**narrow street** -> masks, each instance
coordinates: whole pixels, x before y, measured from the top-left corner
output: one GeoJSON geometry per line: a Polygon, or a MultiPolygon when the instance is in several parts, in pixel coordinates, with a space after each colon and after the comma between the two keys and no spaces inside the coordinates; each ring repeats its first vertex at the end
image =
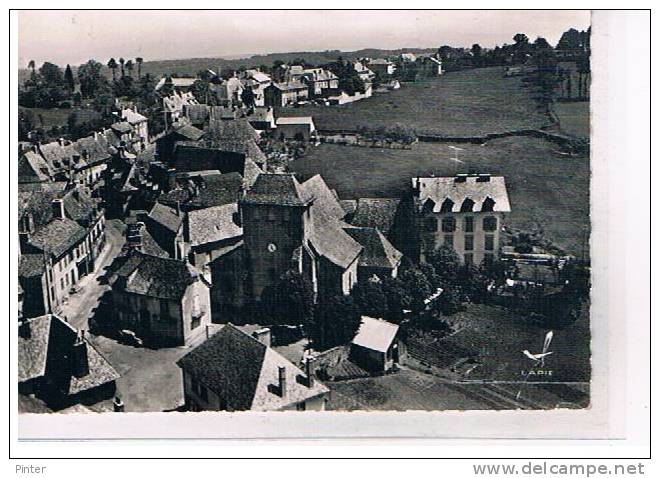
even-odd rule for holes
{"type": "Polygon", "coordinates": [[[111,288],[98,279],[106,273],[106,269],[119,254],[125,241],[122,222],[118,220],[106,220],[106,246],[97,260],[96,270],[79,281],[77,285],[81,291],[69,296],[67,303],[62,306],[59,313],[62,317],[66,317],[70,324],[79,329],[88,329],[88,320],[92,315],[94,310],[98,305],[103,294],[111,288]]]}

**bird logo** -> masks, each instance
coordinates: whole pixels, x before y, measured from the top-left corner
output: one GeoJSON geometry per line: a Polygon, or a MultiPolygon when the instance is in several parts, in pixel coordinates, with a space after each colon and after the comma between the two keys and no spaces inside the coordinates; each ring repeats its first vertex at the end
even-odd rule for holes
{"type": "Polygon", "coordinates": [[[548,331],[545,337],[543,348],[541,353],[534,354],[525,348],[522,352],[525,356],[532,360],[541,367],[544,367],[545,358],[553,353],[552,351],[548,351],[553,337],[553,331],[548,331]]]}

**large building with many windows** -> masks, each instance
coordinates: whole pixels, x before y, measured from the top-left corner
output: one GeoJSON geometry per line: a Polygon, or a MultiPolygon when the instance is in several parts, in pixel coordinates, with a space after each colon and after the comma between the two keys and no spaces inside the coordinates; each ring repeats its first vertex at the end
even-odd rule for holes
{"type": "Polygon", "coordinates": [[[424,262],[427,255],[444,244],[453,247],[463,262],[479,265],[483,261],[497,258],[501,247],[501,231],[504,217],[511,209],[504,178],[487,174],[459,174],[453,177],[416,177],[412,179],[414,206],[418,235],[419,260],[424,262]]]}

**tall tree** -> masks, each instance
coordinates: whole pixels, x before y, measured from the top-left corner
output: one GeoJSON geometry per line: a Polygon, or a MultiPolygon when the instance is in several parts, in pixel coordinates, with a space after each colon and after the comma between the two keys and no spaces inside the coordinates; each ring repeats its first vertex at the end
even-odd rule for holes
{"type": "Polygon", "coordinates": [[[73,73],[69,64],[67,64],[64,75],[64,79],[66,87],[69,92],[73,92],[75,87],[75,83],[73,73]]]}
{"type": "Polygon", "coordinates": [[[133,61],[129,59],[126,63],[125,65],[126,69],[128,72],[128,76],[131,77],[132,77],[132,72],[134,67],[133,65],[133,61]]]}
{"type": "Polygon", "coordinates": [[[323,305],[323,307],[318,307],[314,314],[313,319],[307,326],[307,333],[311,339],[315,349],[322,350],[349,343],[354,337],[360,325],[361,317],[359,310],[351,296],[346,296],[340,295],[329,298],[323,305]]]}
{"type": "Polygon", "coordinates": [[[136,57],[135,60],[136,65],[137,63],[138,73],[138,79],[142,78],[141,77],[141,70],[143,62],[143,58],[139,57],[136,57]]]}
{"type": "Polygon", "coordinates": [[[303,325],[309,324],[313,319],[314,301],[312,285],[299,273],[295,271],[288,271],[281,276],[277,282],[263,291],[261,301],[264,320],[269,321],[274,324],[303,325]]]}
{"type": "Polygon", "coordinates": [[[63,82],[63,75],[60,67],[50,62],[46,62],[40,67],[39,72],[44,82],[47,87],[54,87],[61,86],[63,82]]]}
{"type": "Polygon", "coordinates": [[[121,77],[123,78],[125,75],[125,68],[124,70],[125,61],[122,56],[119,60],[121,71],[121,77]]]}
{"type": "Polygon", "coordinates": [[[78,77],[80,84],[81,92],[84,97],[92,97],[106,84],[106,80],[101,73],[102,64],[92,59],[78,68],[78,77]]]}
{"type": "Polygon", "coordinates": [[[32,70],[31,74],[31,78],[34,82],[36,79],[36,73],[35,68],[36,70],[36,64],[34,60],[30,60],[28,64],[28,68],[32,70]]]}
{"type": "Polygon", "coordinates": [[[118,65],[115,59],[111,57],[107,64],[107,66],[110,70],[111,69],[113,77],[113,81],[117,80],[116,79],[116,71],[118,67],[118,65]]]}

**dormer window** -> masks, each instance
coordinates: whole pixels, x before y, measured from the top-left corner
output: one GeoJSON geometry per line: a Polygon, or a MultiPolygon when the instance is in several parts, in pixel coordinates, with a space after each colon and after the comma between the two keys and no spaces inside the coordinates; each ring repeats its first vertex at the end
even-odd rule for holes
{"type": "Polygon", "coordinates": [[[443,202],[441,206],[441,211],[439,212],[443,213],[452,212],[454,204],[454,203],[450,198],[446,198],[443,202]]]}
{"type": "Polygon", "coordinates": [[[466,198],[462,203],[460,211],[463,212],[472,212],[475,204],[473,200],[469,198],[466,198]]]}
{"type": "Polygon", "coordinates": [[[481,210],[483,212],[491,212],[494,210],[495,202],[491,197],[487,197],[483,202],[481,210]]]}
{"type": "Polygon", "coordinates": [[[422,212],[424,213],[428,213],[433,212],[433,210],[435,206],[435,202],[431,199],[429,197],[424,203],[422,208],[422,212]]]}

